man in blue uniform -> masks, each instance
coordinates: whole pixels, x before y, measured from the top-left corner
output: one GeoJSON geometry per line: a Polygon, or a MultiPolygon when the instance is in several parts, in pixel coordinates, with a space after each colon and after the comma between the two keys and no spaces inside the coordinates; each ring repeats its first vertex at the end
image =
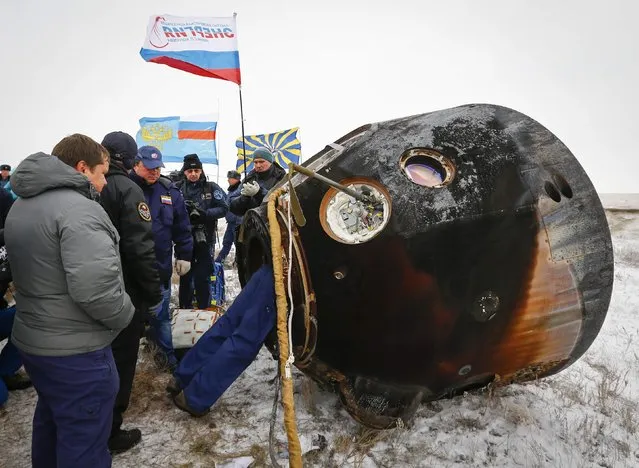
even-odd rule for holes
{"type": "Polygon", "coordinates": [[[162,286],[163,302],[159,309],[150,317],[151,327],[150,339],[157,344],[170,371],[176,367],[177,361],[172,344],[171,327],[171,319],[169,310],[171,289],[172,261],[172,253],[175,252],[175,268],[178,275],[183,277],[190,270],[193,251],[193,242],[190,224],[183,197],[173,182],[159,173],[163,166],[161,152],[153,146],[144,146],[139,148],[133,170],[130,174],[131,179],[141,187],[150,212],[141,215],[151,217],[157,268],[162,286]]]}
{"type": "Polygon", "coordinates": [[[210,307],[210,280],[213,270],[212,253],[214,249],[218,219],[224,217],[228,211],[228,205],[225,193],[217,184],[207,181],[203,169],[202,164],[197,154],[185,155],[182,170],[185,178],[176,184],[180,190],[185,200],[191,224],[194,241],[193,265],[191,270],[180,278],[179,299],[180,308],[192,308],[193,287],[192,282],[195,287],[197,303],[199,308],[204,309],[210,307]]]}
{"type": "MultiPolygon", "coordinates": [[[[222,247],[215,261],[219,263],[224,262],[230,251],[232,245],[235,241],[236,237],[236,232],[241,224],[244,217],[235,214],[229,211],[226,216],[227,227],[223,238],[222,247]]],[[[227,180],[229,185],[228,192],[227,190],[229,205],[236,198],[240,196],[240,188],[241,176],[239,172],[234,170],[227,173],[227,180]]]]}
{"type": "Polygon", "coordinates": [[[4,297],[12,279],[4,239],[4,227],[6,218],[14,200],[5,189],[0,188],[0,343],[5,339],[9,339],[0,352],[0,408],[7,401],[8,391],[28,388],[31,384],[30,380],[17,373],[22,364],[18,351],[11,341],[10,337],[16,311],[15,307],[9,307],[4,297]]]}
{"type": "Polygon", "coordinates": [[[1,165],[0,166],[0,188],[5,188],[6,185],[10,183],[10,176],[11,166],[7,164],[3,164],[1,165]]]}

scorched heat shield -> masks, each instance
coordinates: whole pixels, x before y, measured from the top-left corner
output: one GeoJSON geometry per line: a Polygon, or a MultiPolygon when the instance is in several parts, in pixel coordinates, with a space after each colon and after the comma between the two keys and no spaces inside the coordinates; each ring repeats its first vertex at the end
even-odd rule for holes
{"type": "MultiPolygon", "coordinates": [[[[594,340],[604,321],[612,290],[613,258],[609,229],[599,198],[582,167],[562,142],[538,122],[512,109],[491,105],[470,105],[368,125],[349,133],[308,160],[304,166],[363,195],[359,200],[314,178],[297,174],[291,179],[307,224],[293,227],[293,256],[284,263],[291,264],[294,303],[293,340],[297,367],[323,385],[335,389],[350,414],[368,426],[384,428],[409,419],[420,402],[437,399],[489,384],[499,385],[539,378],[558,372],[579,358],[594,340]]],[[[243,285],[262,262],[272,261],[265,204],[245,216],[239,239],[238,265],[243,285]]],[[[278,207],[284,257],[288,257],[288,212],[283,194],[278,207]]]]}

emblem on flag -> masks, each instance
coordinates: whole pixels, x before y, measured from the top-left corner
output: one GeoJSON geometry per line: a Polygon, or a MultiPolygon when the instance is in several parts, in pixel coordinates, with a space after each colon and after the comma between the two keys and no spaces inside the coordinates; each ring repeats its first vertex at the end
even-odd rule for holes
{"type": "MultiPolygon", "coordinates": [[[[260,147],[268,148],[275,155],[275,161],[284,169],[288,169],[289,162],[295,163],[299,163],[301,155],[301,143],[298,137],[299,127],[268,134],[250,135],[245,137],[246,157],[246,172],[253,170],[252,155],[255,150],[260,147]]],[[[239,172],[243,172],[245,168],[244,163],[244,149],[241,137],[236,140],[236,146],[238,150],[236,168],[239,172]]]]}
{"type": "MultiPolygon", "coordinates": [[[[162,153],[165,162],[183,162],[184,155],[191,154],[197,154],[202,163],[218,164],[216,149],[216,137],[217,115],[213,114],[194,116],[144,117],[140,119],[140,129],[136,136],[136,141],[139,146],[149,145],[158,148],[162,153]]],[[[158,158],[158,154],[154,153],[150,156],[154,159],[158,158]]]]}
{"type": "Polygon", "coordinates": [[[149,19],[145,41],[139,53],[145,61],[163,64],[171,67],[202,76],[230,81],[240,85],[241,81],[236,21],[235,17],[184,17],[165,15],[153,15],[149,19]]]}

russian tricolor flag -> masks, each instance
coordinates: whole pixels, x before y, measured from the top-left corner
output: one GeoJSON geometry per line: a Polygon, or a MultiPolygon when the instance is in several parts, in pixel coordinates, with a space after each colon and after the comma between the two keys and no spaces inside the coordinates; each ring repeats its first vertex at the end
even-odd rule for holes
{"type": "Polygon", "coordinates": [[[162,152],[163,162],[183,162],[184,155],[191,154],[197,154],[202,163],[218,164],[216,148],[216,129],[218,117],[216,114],[205,114],[207,115],[192,116],[144,117],[140,119],[140,129],[136,136],[138,146],[150,145],[158,148],[162,152]]]}
{"type": "Polygon", "coordinates": [[[241,81],[236,22],[235,16],[218,18],[210,17],[181,17],[166,15],[155,15],[150,17],[145,42],[139,53],[145,61],[163,64],[197,75],[231,81],[239,85],[241,81]]]}

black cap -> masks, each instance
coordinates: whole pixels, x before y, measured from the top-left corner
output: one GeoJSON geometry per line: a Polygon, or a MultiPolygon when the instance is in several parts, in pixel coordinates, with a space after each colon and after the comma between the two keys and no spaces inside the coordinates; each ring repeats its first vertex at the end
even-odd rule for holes
{"type": "Polygon", "coordinates": [[[0,170],[12,171],[11,170],[11,166],[7,164],[3,164],[1,165],[0,166],[0,170]]]}
{"type": "Polygon", "coordinates": [[[232,170],[227,172],[227,178],[231,178],[240,180],[241,179],[241,175],[238,171],[234,170],[232,170]]]}
{"type": "Polygon", "coordinates": [[[108,150],[111,157],[122,160],[131,159],[135,158],[138,153],[138,147],[134,138],[125,132],[119,131],[114,131],[105,136],[101,144],[108,150]]]}

